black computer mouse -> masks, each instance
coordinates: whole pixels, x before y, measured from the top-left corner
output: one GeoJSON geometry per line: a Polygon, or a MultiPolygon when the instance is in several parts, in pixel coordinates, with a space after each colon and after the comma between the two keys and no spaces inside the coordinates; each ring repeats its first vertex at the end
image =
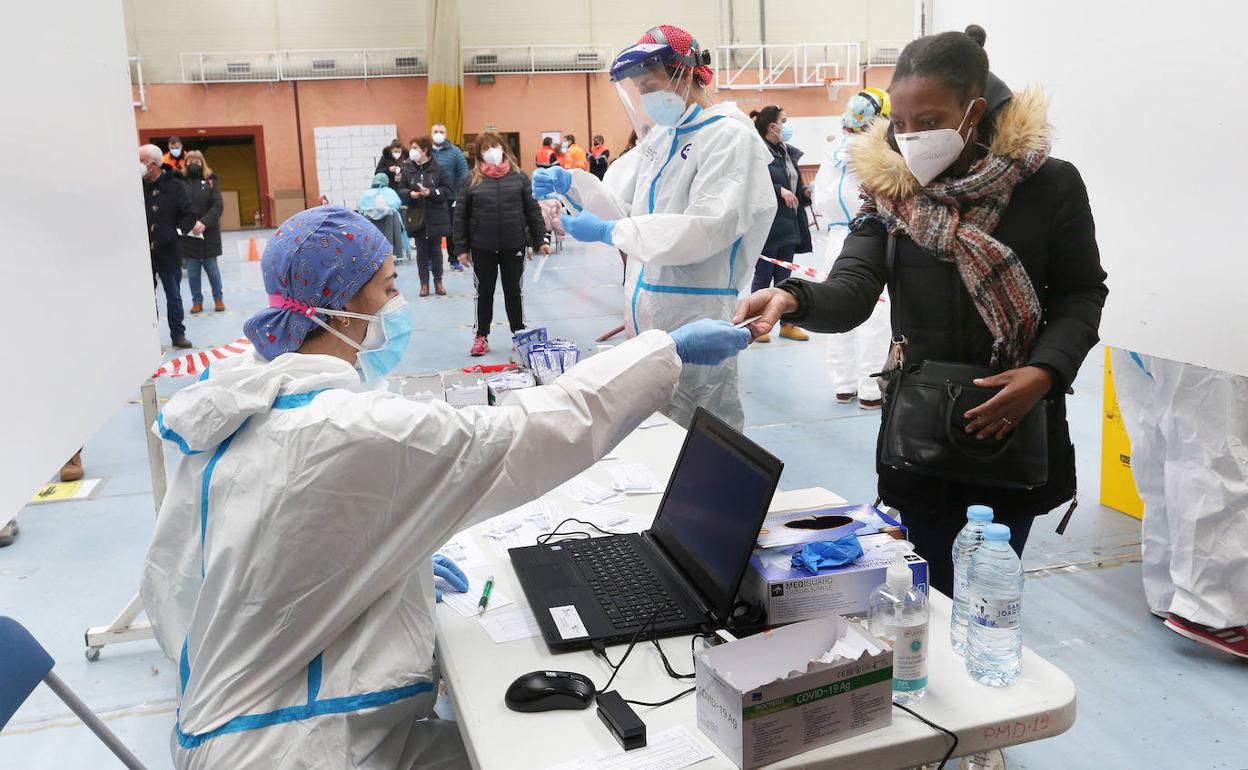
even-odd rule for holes
{"type": "Polygon", "coordinates": [[[534,671],[518,677],[508,688],[505,695],[505,703],[512,710],[522,712],[539,712],[563,709],[585,709],[593,702],[596,692],[595,684],[585,676],[578,673],[562,671],[534,671]]]}

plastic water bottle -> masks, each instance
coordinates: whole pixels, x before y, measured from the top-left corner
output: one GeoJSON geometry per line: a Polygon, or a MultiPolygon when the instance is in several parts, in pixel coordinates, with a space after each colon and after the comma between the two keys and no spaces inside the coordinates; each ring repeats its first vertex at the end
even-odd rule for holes
{"type": "Polygon", "coordinates": [[[952,649],[959,655],[965,655],[968,613],[967,596],[967,579],[972,554],[978,549],[983,540],[983,530],[993,520],[993,511],[989,506],[973,505],[967,509],[967,522],[955,540],[952,550],[952,558],[954,577],[951,616],[950,639],[952,649]]]}
{"type": "Polygon", "coordinates": [[[869,630],[875,636],[891,640],[894,654],[893,698],[906,706],[916,703],[924,697],[927,684],[927,654],[929,611],[927,595],[913,584],[911,568],[906,561],[899,559],[889,565],[886,574],[886,582],[874,590],[869,599],[869,630]]]}
{"type": "Polygon", "coordinates": [[[985,528],[983,545],[973,553],[969,575],[969,620],[967,638],[966,666],[969,675],[980,683],[992,686],[1010,685],[1022,671],[1022,623],[1021,604],[1024,582],[1021,562],[1009,544],[1010,530],[1006,525],[993,523],[985,528]]]}

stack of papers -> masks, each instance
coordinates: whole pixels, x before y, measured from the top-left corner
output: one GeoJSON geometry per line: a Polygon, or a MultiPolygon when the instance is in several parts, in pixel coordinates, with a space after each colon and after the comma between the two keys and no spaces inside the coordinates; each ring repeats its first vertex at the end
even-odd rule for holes
{"type": "Polygon", "coordinates": [[[493,640],[497,644],[538,636],[541,632],[536,619],[530,608],[513,606],[494,612],[489,611],[478,621],[493,640]]]}
{"type": "Polygon", "coordinates": [[[648,467],[640,463],[632,463],[611,467],[610,471],[613,481],[613,486],[616,491],[628,494],[642,494],[655,493],[663,491],[654,475],[648,467]]]}
{"type": "Polygon", "coordinates": [[[692,765],[712,757],[712,752],[683,725],[648,735],[648,741],[645,747],[626,751],[620,746],[605,750],[556,766],[553,770],[648,770],[654,768],[674,770],[692,765]]]}
{"type": "Polygon", "coordinates": [[[586,505],[610,504],[624,499],[623,495],[613,490],[603,486],[582,476],[577,476],[566,483],[562,489],[573,499],[586,505]]]}

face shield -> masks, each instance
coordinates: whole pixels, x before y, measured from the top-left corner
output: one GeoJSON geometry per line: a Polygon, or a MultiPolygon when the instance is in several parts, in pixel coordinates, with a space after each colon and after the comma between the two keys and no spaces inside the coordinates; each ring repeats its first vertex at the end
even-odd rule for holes
{"type": "Polygon", "coordinates": [[[615,85],[622,104],[639,140],[655,125],[676,126],[687,110],[690,103],[694,79],[695,57],[678,55],[669,45],[641,43],[631,47],[617,57],[611,69],[611,79],[615,85]]]}

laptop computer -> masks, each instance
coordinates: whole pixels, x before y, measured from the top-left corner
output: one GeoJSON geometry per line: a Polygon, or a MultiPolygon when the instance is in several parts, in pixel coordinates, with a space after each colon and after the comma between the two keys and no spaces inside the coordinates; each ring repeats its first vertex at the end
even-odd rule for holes
{"type": "Polygon", "coordinates": [[[589,648],[593,642],[611,643],[626,642],[652,619],[657,636],[671,636],[723,625],[728,616],[783,468],[781,461],[706,410],[697,409],[651,528],[646,532],[562,541],[508,550],[510,558],[549,648],[555,652],[589,648]]]}

